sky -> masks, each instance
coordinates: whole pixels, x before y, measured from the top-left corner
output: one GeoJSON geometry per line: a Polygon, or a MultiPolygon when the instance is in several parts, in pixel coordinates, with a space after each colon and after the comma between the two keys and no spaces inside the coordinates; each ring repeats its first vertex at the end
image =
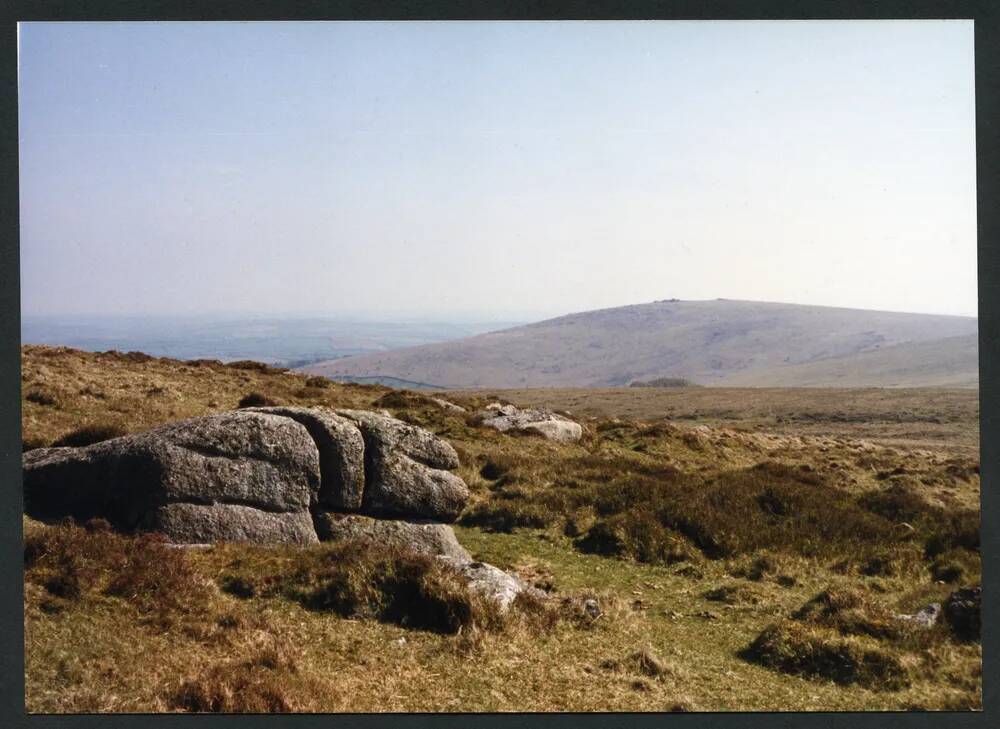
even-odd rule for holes
{"type": "Polygon", "coordinates": [[[972,21],[554,22],[23,23],[19,27],[20,224],[22,312],[26,315],[248,313],[452,317],[551,315],[665,299],[742,299],[963,315],[977,312],[973,26],[972,21]]]}

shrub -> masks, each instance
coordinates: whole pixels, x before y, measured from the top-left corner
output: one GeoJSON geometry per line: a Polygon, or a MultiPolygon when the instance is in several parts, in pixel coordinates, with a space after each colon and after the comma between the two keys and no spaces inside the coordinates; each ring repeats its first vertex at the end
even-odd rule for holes
{"type": "Polygon", "coordinates": [[[425,407],[434,405],[431,399],[426,396],[414,392],[403,390],[392,390],[373,402],[375,407],[400,409],[411,408],[425,407]]]}
{"type": "Polygon", "coordinates": [[[435,632],[455,633],[462,629],[499,629],[502,623],[499,607],[493,602],[470,591],[462,578],[446,564],[435,558],[366,543],[362,549],[355,542],[329,543],[318,549],[297,552],[293,566],[275,564],[274,574],[251,573],[225,576],[225,583],[231,587],[241,578],[240,590],[257,595],[281,594],[312,610],[329,611],[345,617],[370,618],[435,632]]]}
{"type": "Polygon", "coordinates": [[[813,627],[790,621],[785,621],[768,627],[739,655],[744,659],[777,671],[813,678],[825,678],[842,685],[856,684],[874,690],[898,690],[910,684],[909,672],[897,656],[868,639],[844,638],[827,629],[813,627]]]}
{"type": "Polygon", "coordinates": [[[52,443],[52,447],[82,447],[126,435],[127,431],[120,423],[105,423],[103,424],[92,424],[83,426],[64,435],[52,443]]]}
{"type": "Polygon", "coordinates": [[[328,378],[320,376],[311,376],[306,378],[305,382],[305,386],[309,388],[324,389],[331,387],[331,382],[328,378]]]}
{"type": "Polygon", "coordinates": [[[61,399],[55,394],[40,389],[36,389],[28,392],[25,396],[25,400],[40,405],[53,407],[61,405],[61,399]]]}
{"type": "Polygon", "coordinates": [[[465,526],[475,526],[491,532],[511,533],[516,527],[543,528],[554,522],[557,517],[541,505],[514,501],[499,501],[491,500],[476,504],[465,512],[460,519],[460,523],[465,526]]]}
{"type": "Polygon", "coordinates": [[[254,371],[263,374],[267,374],[271,375],[280,374],[288,370],[285,368],[275,367],[264,363],[250,360],[238,360],[227,363],[227,366],[232,369],[254,371]]]}
{"type": "Polygon", "coordinates": [[[292,697],[291,680],[298,672],[298,667],[287,651],[272,647],[260,650],[250,659],[225,663],[212,667],[197,678],[185,681],[169,700],[173,708],[200,713],[285,713],[304,710],[306,705],[292,697]]]}
{"type": "Polygon", "coordinates": [[[633,387],[649,387],[672,388],[695,387],[701,387],[697,383],[683,378],[675,377],[663,377],[644,381],[634,381],[628,386],[633,387]]]}
{"type": "Polygon", "coordinates": [[[624,513],[596,522],[576,544],[581,551],[608,555],[625,556],[641,562],[651,563],[670,564],[691,559],[692,553],[686,540],[667,528],[653,515],[643,510],[631,510],[624,513]]]}
{"type": "Polygon", "coordinates": [[[276,401],[258,392],[251,392],[242,397],[238,404],[238,408],[261,407],[279,405],[276,401]]]}
{"type": "Polygon", "coordinates": [[[52,595],[70,601],[79,601],[96,594],[120,597],[137,607],[141,613],[158,615],[164,621],[172,615],[200,610],[209,596],[208,587],[199,579],[183,551],[168,547],[160,536],[152,534],[128,536],[113,532],[106,520],[90,520],[83,528],[70,523],[58,526],[36,529],[26,534],[24,549],[25,580],[42,586],[52,595]]]}
{"type": "Polygon", "coordinates": [[[824,590],[809,601],[793,614],[793,618],[805,622],[834,629],[842,635],[864,635],[880,639],[898,639],[909,633],[910,625],[897,620],[891,610],[877,603],[861,591],[841,588],[824,590]]]}

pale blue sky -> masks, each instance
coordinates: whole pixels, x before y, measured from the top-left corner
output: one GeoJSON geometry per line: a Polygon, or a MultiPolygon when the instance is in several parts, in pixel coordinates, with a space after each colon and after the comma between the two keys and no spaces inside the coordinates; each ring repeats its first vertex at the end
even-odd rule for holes
{"type": "Polygon", "coordinates": [[[975,177],[973,27],[970,21],[786,21],[782,22],[32,23],[20,25],[20,145],[22,300],[25,314],[265,312],[459,314],[482,312],[562,313],[668,298],[735,298],[970,315],[976,314],[975,177]]]}

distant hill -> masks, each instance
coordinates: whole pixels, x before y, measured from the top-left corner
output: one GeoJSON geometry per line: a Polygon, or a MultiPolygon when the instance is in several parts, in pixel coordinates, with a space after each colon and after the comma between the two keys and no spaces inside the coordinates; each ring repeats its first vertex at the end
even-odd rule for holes
{"type": "Polygon", "coordinates": [[[978,382],[976,318],[903,313],[719,299],[710,301],[664,301],[585,312],[452,341],[356,356],[305,366],[302,371],[337,378],[393,378],[449,388],[601,387],[625,386],[635,381],[677,376],[701,385],[806,386],[976,386],[978,382]]]}
{"type": "Polygon", "coordinates": [[[721,384],[736,387],[746,386],[761,387],[903,387],[908,386],[968,388],[978,386],[978,335],[967,335],[923,342],[906,343],[860,353],[854,356],[841,357],[757,371],[753,370],[736,373],[724,379],[721,384]]]}

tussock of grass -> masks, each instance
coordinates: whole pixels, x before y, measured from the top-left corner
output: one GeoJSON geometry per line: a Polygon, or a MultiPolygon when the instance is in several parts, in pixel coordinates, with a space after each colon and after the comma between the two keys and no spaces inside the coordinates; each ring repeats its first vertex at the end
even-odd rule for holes
{"type": "Polygon", "coordinates": [[[293,565],[282,565],[280,570],[270,571],[267,562],[246,573],[231,573],[224,576],[222,586],[232,594],[243,596],[264,595],[281,595],[295,600],[311,610],[329,611],[341,616],[373,619],[436,632],[451,633],[474,629],[499,630],[503,622],[496,604],[470,592],[462,579],[442,562],[431,557],[397,550],[347,542],[325,545],[296,553],[293,565]]]}
{"type": "Polygon", "coordinates": [[[26,532],[24,549],[25,581],[45,588],[51,599],[46,604],[51,609],[60,610],[73,604],[103,596],[123,598],[142,614],[155,617],[161,622],[168,622],[178,615],[202,610],[211,594],[209,587],[193,568],[182,550],[170,547],[157,535],[147,534],[128,536],[115,533],[104,520],[92,520],[82,527],[69,523],[51,527],[34,526],[26,532]]]}
{"type": "Polygon", "coordinates": [[[842,635],[864,635],[880,639],[899,639],[912,632],[911,624],[896,619],[893,612],[883,605],[875,601],[866,593],[856,589],[839,588],[825,590],[813,598],[792,615],[800,621],[834,629],[842,635]]]}
{"type": "Polygon", "coordinates": [[[308,711],[315,705],[315,698],[308,694],[326,688],[300,675],[298,662],[287,645],[273,645],[258,650],[250,658],[224,662],[211,667],[195,678],[185,681],[169,698],[169,705],[172,709],[196,713],[284,713],[308,711]]]}
{"type": "Polygon", "coordinates": [[[857,684],[873,690],[898,690],[910,684],[909,670],[897,656],[871,639],[845,638],[833,631],[792,621],[785,621],[766,628],[741,655],[745,659],[779,671],[814,678],[825,678],[844,685],[857,684]]]}

